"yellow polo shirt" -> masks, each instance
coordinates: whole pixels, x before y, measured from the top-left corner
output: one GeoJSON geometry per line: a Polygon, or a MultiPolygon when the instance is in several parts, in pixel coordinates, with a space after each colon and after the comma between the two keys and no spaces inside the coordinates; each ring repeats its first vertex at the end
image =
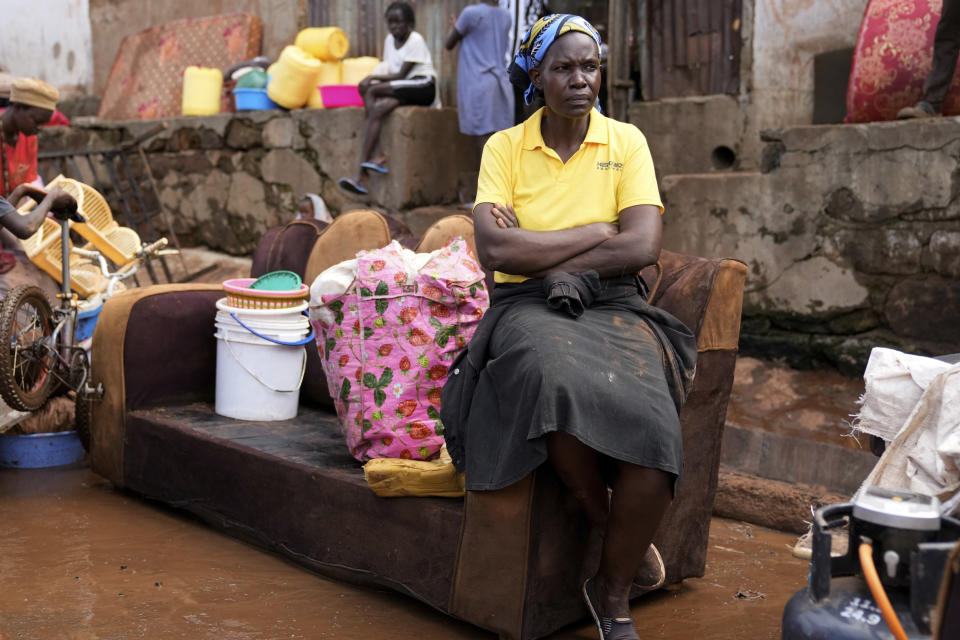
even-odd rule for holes
{"type": "MultiPolygon", "coordinates": [[[[543,107],[521,124],[494,134],[484,146],[475,203],[511,204],[522,228],[538,231],[560,230],[597,222],[618,223],[620,211],[635,205],[654,205],[663,209],[650,152],[645,137],[635,126],[607,118],[594,109],[591,113],[587,133],[578,151],[564,164],[554,150],[544,143],[541,131],[543,107]]],[[[528,277],[495,272],[496,282],[522,282],[528,277]]]]}

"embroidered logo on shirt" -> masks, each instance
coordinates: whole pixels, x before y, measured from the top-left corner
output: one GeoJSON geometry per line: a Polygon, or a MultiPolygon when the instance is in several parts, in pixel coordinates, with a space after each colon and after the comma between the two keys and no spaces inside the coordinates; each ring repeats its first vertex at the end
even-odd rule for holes
{"type": "Polygon", "coordinates": [[[607,170],[622,171],[623,163],[611,161],[603,162],[598,161],[596,164],[596,169],[600,171],[609,171],[607,170]]]}

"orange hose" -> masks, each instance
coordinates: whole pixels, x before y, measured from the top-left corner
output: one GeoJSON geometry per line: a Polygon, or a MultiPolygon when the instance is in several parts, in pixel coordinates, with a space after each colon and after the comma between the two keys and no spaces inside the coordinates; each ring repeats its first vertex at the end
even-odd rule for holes
{"type": "Polygon", "coordinates": [[[859,547],[859,557],[863,573],[871,592],[881,611],[882,616],[887,623],[896,640],[909,640],[888,598],[882,585],[872,557],[872,544],[863,541],[859,547]]]}

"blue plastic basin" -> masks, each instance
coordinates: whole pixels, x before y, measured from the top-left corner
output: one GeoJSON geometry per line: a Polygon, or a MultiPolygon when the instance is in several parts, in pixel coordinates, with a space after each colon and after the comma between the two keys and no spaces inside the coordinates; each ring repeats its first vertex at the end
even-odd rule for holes
{"type": "Polygon", "coordinates": [[[81,443],[74,430],[60,432],[25,435],[0,435],[0,466],[12,468],[37,468],[59,466],[74,463],[83,459],[85,452],[81,443]]]}
{"type": "Polygon", "coordinates": [[[268,97],[266,89],[238,88],[233,90],[234,97],[237,110],[266,110],[279,109],[280,107],[268,97]]]}
{"type": "Polygon", "coordinates": [[[79,312],[77,316],[77,320],[76,337],[77,341],[82,341],[88,338],[92,337],[100,313],[102,309],[103,303],[94,308],[89,310],[79,312]]]}

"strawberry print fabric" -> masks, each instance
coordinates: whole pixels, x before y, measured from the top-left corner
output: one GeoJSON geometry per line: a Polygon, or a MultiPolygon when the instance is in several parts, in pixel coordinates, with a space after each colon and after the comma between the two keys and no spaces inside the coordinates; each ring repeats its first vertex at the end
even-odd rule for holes
{"type": "Polygon", "coordinates": [[[325,373],[350,452],[361,462],[375,457],[428,460],[437,456],[444,441],[439,412],[442,390],[450,363],[467,343],[490,303],[481,268],[466,242],[459,236],[433,255],[420,270],[413,269],[403,254],[414,255],[395,242],[381,249],[357,253],[357,278],[345,293],[311,301],[311,316],[325,373]],[[316,315],[317,306],[326,308],[330,313],[316,315]]]}
{"type": "MultiPolygon", "coordinates": [[[[932,66],[934,36],[942,8],[942,0],[871,0],[866,9],[857,40],[848,85],[846,101],[847,110],[846,123],[856,123],[893,120],[901,108],[913,105],[922,98],[924,81],[932,66]]],[[[960,83],[956,74],[942,106],[944,115],[960,115],[960,83]]]]}

